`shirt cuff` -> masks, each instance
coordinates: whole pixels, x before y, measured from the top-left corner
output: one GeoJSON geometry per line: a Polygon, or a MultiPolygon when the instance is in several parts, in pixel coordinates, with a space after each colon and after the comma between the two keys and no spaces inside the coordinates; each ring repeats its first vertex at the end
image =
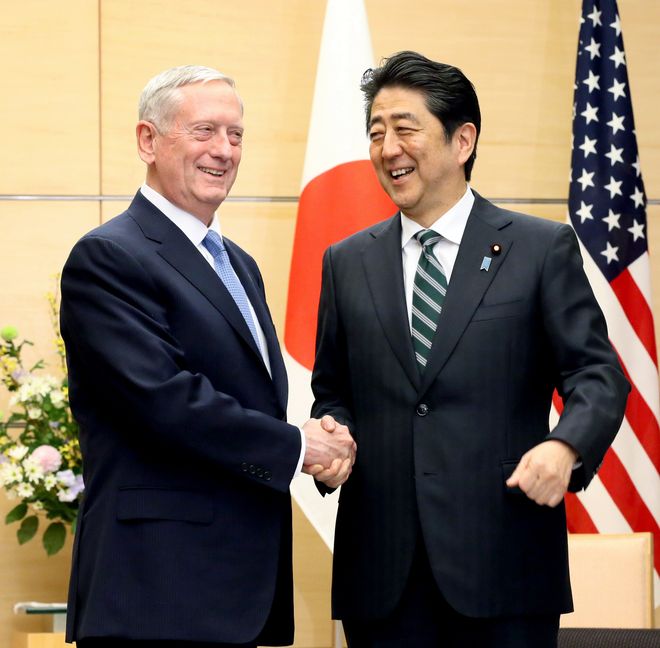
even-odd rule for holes
{"type": "Polygon", "coordinates": [[[301,451],[299,459],[297,464],[296,469],[292,477],[292,481],[302,472],[303,462],[305,454],[306,448],[306,441],[304,431],[300,428],[299,428],[301,439],[301,451]]]}

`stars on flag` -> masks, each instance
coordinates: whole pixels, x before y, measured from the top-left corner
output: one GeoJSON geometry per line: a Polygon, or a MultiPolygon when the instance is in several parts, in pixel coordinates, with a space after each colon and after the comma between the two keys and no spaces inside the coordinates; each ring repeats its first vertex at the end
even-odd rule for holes
{"type": "Polygon", "coordinates": [[[618,148],[611,144],[610,147],[610,152],[605,154],[605,157],[609,158],[613,167],[616,162],[623,163],[622,152],[623,154],[623,147],[618,148]]]}
{"type": "Polygon", "coordinates": [[[619,17],[614,3],[605,3],[598,0],[585,0],[580,30],[573,109],[573,145],[569,199],[569,215],[579,237],[606,278],[611,281],[636,259],[647,251],[645,204],[646,200],[640,169],[628,83],[627,67],[619,17]]]}
{"type": "Polygon", "coordinates": [[[596,147],[595,147],[597,140],[596,138],[592,139],[585,135],[583,144],[578,147],[583,150],[585,158],[591,153],[596,154],[596,147]]]}
{"type": "Polygon", "coordinates": [[[614,196],[618,195],[622,195],[621,186],[623,181],[615,181],[614,177],[610,177],[610,182],[603,188],[607,189],[610,194],[610,198],[614,198],[614,196]]]}
{"type": "Polygon", "coordinates": [[[588,77],[581,82],[588,86],[590,94],[594,89],[600,89],[599,82],[600,76],[596,75],[590,70],[589,71],[588,77]]]}
{"type": "Polygon", "coordinates": [[[619,130],[625,130],[623,125],[623,121],[625,117],[625,115],[620,116],[613,112],[612,117],[608,123],[606,124],[612,128],[612,135],[616,135],[619,130]]]}
{"type": "Polygon", "coordinates": [[[614,79],[613,84],[609,89],[608,87],[608,92],[612,93],[615,100],[626,97],[625,90],[626,82],[620,82],[614,79]]]}
{"type": "Polygon", "coordinates": [[[589,102],[586,103],[586,109],[582,112],[580,114],[585,117],[587,125],[592,121],[599,121],[597,114],[599,107],[597,106],[591,106],[589,102]]]}

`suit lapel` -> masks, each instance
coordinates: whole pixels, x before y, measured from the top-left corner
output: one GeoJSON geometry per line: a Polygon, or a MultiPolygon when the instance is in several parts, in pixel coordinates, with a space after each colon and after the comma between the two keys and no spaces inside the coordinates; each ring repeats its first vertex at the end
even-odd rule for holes
{"type": "Polygon", "coordinates": [[[280,404],[286,409],[288,393],[288,386],[285,367],[275,328],[268,308],[261,289],[258,286],[253,275],[241,258],[239,250],[235,244],[225,237],[224,241],[233,267],[242,284],[253,307],[266,340],[271,371],[280,404]]]}
{"type": "Polygon", "coordinates": [[[371,232],[372,239],[365,247],[362,254],[363,264],[376,313],[389,344],[413,386],[418,389],[420,382],[420,377],[414,355],[406,306],[403,278],[401,242],[401,227],[399,213],[383,224],[382,229],[371,232]]]}
{"type": "Polygon", "coordinates": [[[426,391],[441,370],[467,326],[482,298],[506,258],[512,244],[512,239],[504,229],[511,222],[505,211],[499,209],[475,193],[475,201],[463,235],[434,339],[427,365],[422,378],[421,393],[426,391]],[[480,269],[485,256],[491,259],[488,270],[480,269]],[[491,248],[493,244],[501,245],[501,254],[494,254],[491,248]]]}
{"type": "Polygon", "coordinates": [[[138,191],[128,211],[139,225],[147,238],[160,243],[155,251],[190,282],[196,289],[200,291],[222,315],[262,363],[263,360],[249,329],[233,298],[215,272],[183,232],[165,216],[138,191]]]}

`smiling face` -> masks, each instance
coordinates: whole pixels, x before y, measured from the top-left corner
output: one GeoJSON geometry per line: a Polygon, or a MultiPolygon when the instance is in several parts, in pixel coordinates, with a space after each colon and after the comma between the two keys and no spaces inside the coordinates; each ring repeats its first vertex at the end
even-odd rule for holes
{"type": "Polygon", "coordinates": [[[180,208],[192,214],[208,225],[218,207],[227,196],[236,178],[242,152],[243,125],[241,104],[235,91],[229,84],[221,81],[185,85],[178,90],[180,100],[164,131],[160,132],[151,122],[140,121],[137,128],[139,155],[148,165],[147,184],[180,208]]]}
{"type": "Polygon", "coordinates": [[[369,125],[370,157],[382,185],[395,204],[409,217],[427,227],[458,201],[465,191],[466,184],[463,166],[474,148],[475,126],[469,123],[459,126],[448,141],[442,123],[427,109],[423,93],[416,90],[394,86],[382,88],[375,97],[371,109],[369,125]]]}

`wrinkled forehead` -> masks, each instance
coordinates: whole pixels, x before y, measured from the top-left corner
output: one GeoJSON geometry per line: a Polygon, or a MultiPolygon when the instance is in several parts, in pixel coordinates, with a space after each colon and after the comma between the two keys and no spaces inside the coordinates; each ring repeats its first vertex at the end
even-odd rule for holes
{"type": "Polygon", "coordinates": [[[177,88],[173,96],[173,101],[169,108],[169,116],[171,120],[181,119],[202,119],[207,118],[213,121],[212,117],[221,113],[227,117],[235,112],[234,120],[241,121],[244,113],[243,103],[237,91],[231,84],[221,80],[193,83],[184,85],[177,88]]]}

